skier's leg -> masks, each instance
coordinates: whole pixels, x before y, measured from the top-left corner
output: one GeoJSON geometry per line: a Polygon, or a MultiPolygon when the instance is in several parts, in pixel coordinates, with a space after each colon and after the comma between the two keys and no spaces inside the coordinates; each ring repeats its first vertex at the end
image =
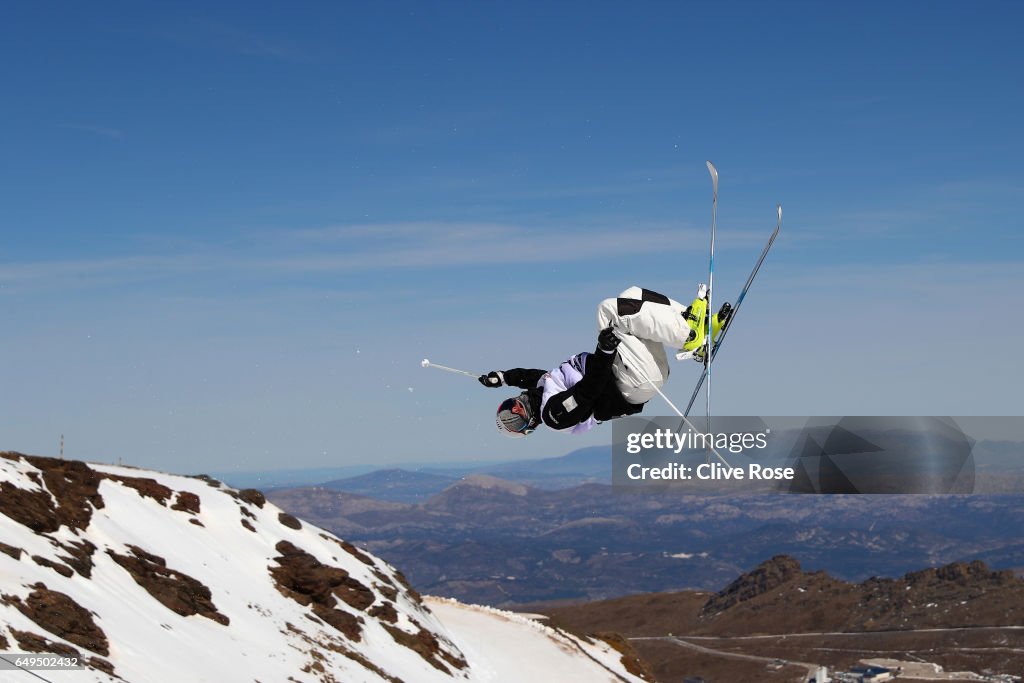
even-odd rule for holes
{"type": "Polygon", "coordinates": [[[618,329],[642,340],[667,344],[676,348],[682,348],[690,336],[690,329],[683,315],[686,307],[678,302],[656,292],[638,287],[630,287],[616,298],[603,300],[598,307],[597,315],[599,330],[612,325],[618,329]]]}
{"type": "Polygon", "coordinates": [[[668,378],[670,370],[663,343],[679,345],[679,334],[689,335],[689,331],[682,316],[685,309],[681,304],[655,292],[631,286],[617,297],[602,301],[598,308],[597,315],[599,330],[613,325],[624,332],[613,367],[617,387],[629,403],[644,404],[653,397],[668,378]]]}
{"type": "Polygon", "coordinates": [[[661,342],[644,340],[628,334],[621,340],[613,366],[613,372],[617,387],[627,401],[633,404],[644,404],[657,394],[656,388],[662,387],[668,379],[670,370],[664,347],[661,342]]]}

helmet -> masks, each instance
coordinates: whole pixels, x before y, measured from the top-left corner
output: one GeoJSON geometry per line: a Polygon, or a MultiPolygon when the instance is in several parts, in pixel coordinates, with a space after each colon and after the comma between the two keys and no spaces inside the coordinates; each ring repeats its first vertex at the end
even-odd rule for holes
{"type": "Polygon", "coordinates": [[[496,417],[496,424],[498,429],[504,436],[517,437],[525,436],[533,431],[536,427],[527,391],[518,396],[506,399],[499,406],[496,417]]]}

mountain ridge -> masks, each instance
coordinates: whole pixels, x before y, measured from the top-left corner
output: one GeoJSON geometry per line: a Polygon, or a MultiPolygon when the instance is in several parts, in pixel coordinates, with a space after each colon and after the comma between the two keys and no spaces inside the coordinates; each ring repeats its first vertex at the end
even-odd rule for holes
{"type": "Polygon", "coordinates": [[[0,451],[0,648],[78,657],[85,668],[66,675],[89,683],[253,679],[329,683],[340,680],[370,683],[481,681],[512,683],[520,674],[508,667],[509,657],[522,659],[534,679],[542,679],[549,668],[583,680],[636,683],[642,679],[628,672],[625,656],[603,642],[582,640],[509,613],[482,612],[453,601],[439,608],[455,629],[445,625],[421,596],[397,569],[359,548],[278,508],[257,490],[234,490],[209,477],[191,477],[0,451]]]}
{"type": "Polygon", "coordinates": [[[840,581],[823,571],[805,571],[793,557],[777,555],[740,574],[717,592],[685,591],[640,594],[576,605],[530,605],[523,608],[547,614],[554,625],[583,634],[613,630],[629,640],[660,680],[672,681],[699,676],[711,681],[801,681],[821,663],[838,672],[866,661],[892,661],[894,666],[914,666],[917,671],[965,671],[964,677],[950,675],[946,680],[1014,680],[1024,668],[1024,581],[1007,570],[993,570],[979,561],[957,562],[908,572],[897,578],[872,577],[859,582],[840,581]]]}
{"type": "Polygon", "coordinates": [[[898,576],[925,566],[982,558],[1001,568],[1024,568],[1024,555],[1018,530],[1024,523],[1024,496],[799,496],[793,495],[695,496],[672,490],[639,494],[592,482],[557,491],[526,487],[524,496],[473,485],[469,478],[422,502],[389,509],[367,509],[363,500],[353,503],[339,493],[312,489],[276,490],[267,494],[282,507],[363,545],[399,566],[428,592],[469,601],[504,606],[553,600],[599,600],[620,595],[683,589],[715,590],[764,558],[783,553],[848,580],[863,580],[873,575],[898,576]]]}
{"type": "Polygon", "coordinates": [[[906,573],[898,578],[871,577],[857,584],[839,580],[822,571],[806,572],[793,557],[777,555],[738,577],[704,604],[695,633],[736,636],[784,632],[862,632],[911,630],[915,629],[1014,626],[1024,623],[1024,581],[1009,570],[992,570],[982,561],[956,562],[906,573]]]}

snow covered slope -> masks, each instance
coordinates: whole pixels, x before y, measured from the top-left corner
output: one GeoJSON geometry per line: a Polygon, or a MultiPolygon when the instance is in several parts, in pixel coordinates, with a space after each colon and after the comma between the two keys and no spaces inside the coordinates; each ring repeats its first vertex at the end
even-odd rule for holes
{"type": "MultiPolygon", "coordinates": [[[[211,480],[0,452],[0,652],[47,652],[79,657],[87,670],[38,672],[50,681],[98,682],[233,681],[399,682],[504,681],[641,681],[626,671],[617,652],[602,643],[588,643],[507,613],[445,601],[424,602],[396,569],[326,532],[283,513],[256,491],[236,491],[211,480]]],[[[0,681],[39,681],[31,672],[3,670],[0,681]]]]}
{"type": "Polygon", "coordinates": [[[494,683],[515,683],[545,681],[585,681],[589,683],[614,683],[637,680],[623,670],[621,654],[604,642],[585,643],[570,635],[516,614],[486,607],[462,604],[454,600],[428,597],[426,602],[453,635],[453,640],[465,655],[478,678],[494,683]]]}

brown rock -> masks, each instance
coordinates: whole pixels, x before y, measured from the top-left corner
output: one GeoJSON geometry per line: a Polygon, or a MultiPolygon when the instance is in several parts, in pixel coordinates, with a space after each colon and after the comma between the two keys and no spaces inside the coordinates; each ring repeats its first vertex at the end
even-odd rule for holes
{"type": "Polygon", "coordinates": [[[91,578],[91,573],[93,566],[92,556],[96,550],[96,546],[88,540],[83,540],[79,541],[68,541],[60,544],[61,548],[66,551],[68,555],[59,557],[80,575],[86,578],[91,578]]]}
{"type": "Polygon", "coordinates": [[[89,667],[106,673],[111,676],[116,676],[115,669],[112,663],[99,657],[90,657],[86,663],[89,667]]]}
{"type": "Polygon", "coordinates": [[[0,551],[16,560],[20,560],[21,555],[24,551],[20,548],[19,548],[0,542],[0,551]]]}
{"type": "Polygon", "coordinates": [[[105,634],[95,623],[91,613],[65,594],[48,589],[45,584],[36,583],[33,591],[24,602],[18,598],[13,598],[13,604],[26,616],[42,628],[63,639],[101,655],[109,655],[108,641],[105,634]]]}
{"type": "Polygon", "coordinates": [[[212,600],[212,595],[209,588],[194,578],[179,571],[167,568],[165,559],[149,553],[135,546],[129,545],[132,555],[121,555],[111,550],[106,551],[114,560],[131,574],[134,580],[164,606],[182,616],[200,615],[226,626],[230,623],[229,618],[218,611],[212,600]]]}
{"type": "Polygon", "coordinates": [[[415,590],[401,571],[395,571],[395,580],[405,589],[407,595],[415,602],[422,605],[422,598],[419,592],[415,590]]]}
{"type": "MultiPolygon", "coordinates": [[[[63,525],[82,530],[87,527],[93,510],[103,508],[104,504],[97,488],[102,477],[82,462],[35,456],[17,456],[42,471],[42,483],[48,491],[31,491],[19,488],[8,482],[0,482],[0,512],[38,533],[47,533],[55,531],[63,525]]],[[[39,481],[39,475],[33,472],[35,480],[39,481]]]]}
{"type": "Polygon", "coordinates": [[[200,511],[200,500],[199,496],[193,493],[184,491],[180,491],[177,495],[175,503],[171,507],[172,510],[191,512],[197,515],[200,511]]]}
{"type": "Polygon", "coordinates": [[[106,478],[120,483],[137,491],[141,496],[152,498],[165,506],[174,492],[168,487],[163,485],[151,478],[144,478],[130,477],[118,475],[108,474],[106,478]]]}
{"type": "Polygon", "coordinates": [[[285,526],[297,530],[302,528],[301,522],[293,516],[287,513],[281,512],[278,517],[280,523],[285,526]]]}
{"type": "Polygon", "coordinates": [[[213,488],[220,488],[222,485],[220,481],[213,478],[208,475],[204,474],[200,474],[198,475],[192,475],[192,478],[194,478],[204,482],[209,486],[213,488]]]}
{"type": "Polygon", "coordinates": [[[10,632],[17,642],[20,649],[25,652],[30,653],[43,653],[60,655],[70,657],[81,658],[81,653],[76,649],[62,643],[52,641],[38,634],[11,628],[10,632]]]}
{"type": "Polygon", "coordinates": [[[52,569],[64,577],[69,578],[74,575],[74,570],[66,565],[49,560],[40,556],[33,555],[32,560],[38,565],[52,569]]]}
{"type": "Polygon", "coordinates": [[[357,609],[365,610],[374,603],[376,597],[372,590],[350,576],[345,569],[324,564],[310,554],[287,541],[280,541],[276,547],[281,556],[274,558],[279,566],[269,568],[279,592],[303,605],[312,605],[316,615],[352,639],[359,639],[358,620],[354,621],[346,611],[335,609],[336,598],[357,609]]]}
{"type": "Polygon", "coordinates": [[[460,656],[456,657],[441,649],[439,641],[432,633],[420,627],[416,634],[412,634],[389,624],[382,624],[396,642],[412,650],[437,669],[447,674],[451,674],[450,670],[445,666],[445,662],[457,669],[467,668],[468,664],[465,659],[460,656]]]}
{"type": "Polygon", "coordinates": [[[259,508],[263,508],[266,502],[265,496],[261,491],[254,489],[246,489],[238,491],[237,496],[238,498],[259,508]]]}
{"type": "Polygon", "coordinates": [[[361,620],[345,611],[336,609],[319,604],[313,604],[312,609],[317,616],[351,640],[358,642],[361,638],[361,620]]]}
{"type": "Polygon", "coordinates": [[[398,614],[391,602],[382,602],[374,606],[369,610],[368,614],[373,617],[392,624],[397,623],[398,614]]]}
{"type": "Polygon", "coordinates": [[[361,551],[355,546],[348,542],[326,534],[319,535],[326,540],[333,542],[340,546],[344,551],[357,559],[364,564],[370,566],[374,566],[374,560],[369,556],[361,551]]]}
{"type": "Polygon", "coordinates": [[[704,615],[721,612],[739,603],[756,598],[803,574],[799,562],[793,558],[785,555],[778,555],[762,563],[752,571],[740,576],[706,603],[703,610],[704,615]]]}

